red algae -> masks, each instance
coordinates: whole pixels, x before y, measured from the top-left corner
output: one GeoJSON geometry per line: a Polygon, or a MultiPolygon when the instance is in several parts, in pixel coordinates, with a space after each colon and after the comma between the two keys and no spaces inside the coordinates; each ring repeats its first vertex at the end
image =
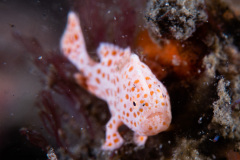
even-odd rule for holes
{"type": "MultiPolygon", "coordinates": [[[[137,39],[136,40],[136,48],[139,48],[141,53],[147,56],[147,61],[146,61],[151,67],[151,61],[149,64],[148,61],[149,60],[154,61],[158,64],[159,69],[167,70],[166,71],[167,73],[171,73],[172,72],[176,75],[180,77],[191,77],[198,74],[199,70],[201,70],[201,68],[199,62],[200,61],[202,56],[201,57],[196,54],[193,50],[194,45],[190,44],[187,45],[189,46],[185,46],[185,44],[175,40],[168,40],[167,42],[160,44],[156,44],[150,36],[147,30],[143,30],[145,31],[140,32],[137,39]]],[[[162,75],[158,75],[158,77],[164,78],[164,76],[162,75]]],[[[163,74],[166,76],[168,74],[163,74]]]]}
{"type": "Polygon", "coordinates": [[[239,160],[240,158],[240,153],[236,152],[235,152],[232,150],[231,150],[227,152],[227,160],[239,160]]]}

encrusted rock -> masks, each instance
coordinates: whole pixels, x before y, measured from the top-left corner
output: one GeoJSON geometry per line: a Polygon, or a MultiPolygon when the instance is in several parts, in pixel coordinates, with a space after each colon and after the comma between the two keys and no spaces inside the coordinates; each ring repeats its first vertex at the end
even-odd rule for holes
{"type": "Polygon", "coordinates": [[[196,30],[196,28],[205,22],[207,22],[208,17],[206,12],[205,9],[206,8],[204,0],[151,0],[153,1],[149,1],[146,16],[148,22],[151,29],[153,33],[159,37],[167,38],[171,39],[184,40],[188,39],[196,30]]]}

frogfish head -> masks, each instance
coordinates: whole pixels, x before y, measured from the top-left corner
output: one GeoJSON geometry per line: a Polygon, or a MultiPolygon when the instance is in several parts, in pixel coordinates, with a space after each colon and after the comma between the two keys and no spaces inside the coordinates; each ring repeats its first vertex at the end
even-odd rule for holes
{"type": "Polygon", "coordinates": [[[167,130],[171,122],[172,117],[171,112],[170,98],[164,85],[159,81],[155,82],[157,83],[152,83],[153,86],[151,90],[146,91],[151,94],[146,98],[144,98],[144,102],[142,104],[141,100],[136,102],[139,104],[140,115],[138,117],[139,124],[136,129],[139,134],[148,136],[155,135],[163,131],[167,130]]]}

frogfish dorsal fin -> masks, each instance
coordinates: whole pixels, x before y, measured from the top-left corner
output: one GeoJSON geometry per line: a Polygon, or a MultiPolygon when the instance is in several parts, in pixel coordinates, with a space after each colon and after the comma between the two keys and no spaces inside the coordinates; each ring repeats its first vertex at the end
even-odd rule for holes
{"type": "Polygon", "coordinates": [[[111,66],[115,68],[121,69],[125,64],[125,63],[129,62],[131,53],[131,51],[129,47],[124,49],[112,44],[108,43],[101,43],[97,50],[97,54],[100,58],[100,61],[104,63],[110,67],[111,66]]]}

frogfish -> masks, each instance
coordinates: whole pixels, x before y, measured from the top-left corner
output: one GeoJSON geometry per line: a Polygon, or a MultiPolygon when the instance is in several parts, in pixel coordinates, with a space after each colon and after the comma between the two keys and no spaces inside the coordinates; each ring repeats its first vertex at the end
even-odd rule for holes
{"type": "Polygon", "coordinates": [[[62,53],[66,56],[73,65],[78,69],[81,74],[76,74],[75,79],[79,84],[83,84],[83,79],[85,79],[86,89],[97,97],[106,101],[108,105],[111,117],[106,126],[106,130],[105,143],[100,147],[104,150],[112,150],[120,148],[124,142],[124,141],[118,130],[119,127],[124,124],[134,132],[133,142],[138,146],[144,146],[148,136],[156,135],[157,134],[168,129],[172,118],[170,100],[168,93],[165,87],[155,76],[147,65],[140,61],[139,56],[131,52],[130,48],[122,48],[116,45],[108,43],[100,43],[96,53],[100,60],[100,62],[96,62],[89,56],[87,52],[83,34],[78,16],[74,12],[70,11],[68,15],[67,25],[61,39],[60,45],[62,53]]]}

